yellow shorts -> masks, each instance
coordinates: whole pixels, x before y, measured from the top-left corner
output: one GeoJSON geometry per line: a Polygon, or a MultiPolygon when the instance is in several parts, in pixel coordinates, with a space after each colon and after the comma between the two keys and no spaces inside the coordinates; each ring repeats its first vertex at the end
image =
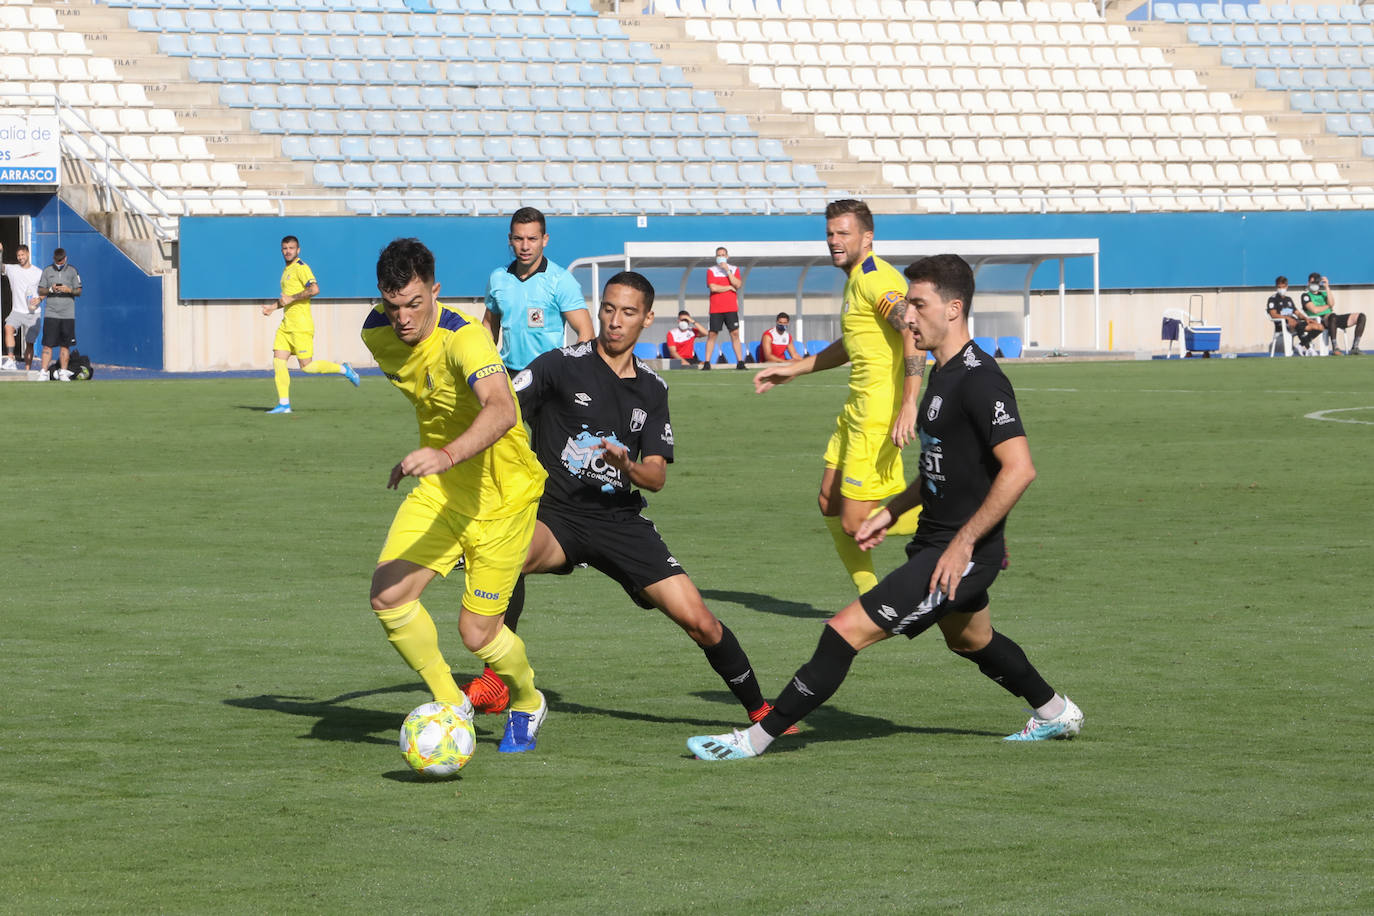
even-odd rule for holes
{"type": "Polygon", "coordinates": [[[276,332],[273,345],[273,351],[286,351],[295,356],[299,359],[313,359],[313,328],[302,330],[289,330],[279,325],[276,332]]]}
{"type": "Polygon", "coordinates": [[[535,528],[538,504],[537,499],[512,515],[495,519],[476,519],[454,512],[427,492],[427,487],[417,486],[407,496],[397,511],[378,560],[379,564],[402,558],[446,577],[461,557],[465,559],[465,586],[462,607],[480,615],[493,616],[503,614],[528,552],[535,528]]]}
{"type": "Polygon", "coordinates": [[[906,488],[900,449],[891,441],[889,429],[859,428],[850,424],[841,416],[827,445],[824,457],[825,467],[839,470],[841,477],[841,495],[848,499],[864,501],[879,501],[898,494],[906,488]]]}

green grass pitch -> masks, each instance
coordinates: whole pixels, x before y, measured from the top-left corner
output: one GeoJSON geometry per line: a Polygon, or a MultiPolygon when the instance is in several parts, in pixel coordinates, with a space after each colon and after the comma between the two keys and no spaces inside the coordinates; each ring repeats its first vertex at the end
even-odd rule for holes
{"type": "MultiPolygon", "coordinates": [[[[497,754],[501,717],[478,717],[478,752],[459,780],[426,785],[411,779],[394,745],[399,722],[428,695],[386,642],[367,602],[369,574],[399,496],[383,488],[390,468],[416,441],[411,408],[375,374],[358,391],[336,380],[296,378],[293,416],[269,417],[270,378],[2,386],[7,480],[0,673],[0,911],[20,913],[536,912],[547,913],[999,912],[1004,913],[1366,913],[1374,910],[1371,700],[1374,696],[1374,360],[1287,360],[1010,365],[1040,475],[1009,523],[1011,567],[993,588],[993,619],[1088,716],[1079,741],[1020,746],[999,741],[1025,721],[1022,705],[944,649],[936,633],[867,650],[836,697],[760,761],[713,765],[688,758],[685,738],[739,723],[741,715],[698,651],[671,622],[633,606],[615,584],[593,572],[531,579],[522,633],[552,710],[535,754],[497,754]]],[[[745,372],[669,373],[678,460],[648,511],[718,614],[740,635],[770,698],[812,651],[824,619],[853,597],[814,506],[820,453],[843,394],[841,370],[754,396],[745,372]]],[[[477,667],[456,639],[457,582],[435,583],[427,597],[451,663],[465,677],[477,667]]],[[[899,544],[879,549],[880,573],[899,562],[899,544]]]]}

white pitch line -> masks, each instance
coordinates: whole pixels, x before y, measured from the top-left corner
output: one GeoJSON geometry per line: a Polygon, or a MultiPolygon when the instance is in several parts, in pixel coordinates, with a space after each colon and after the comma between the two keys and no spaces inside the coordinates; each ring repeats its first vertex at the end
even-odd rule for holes
{"type": "Polygon", "coordinates": [[[1332,422],[1365,425],[1374,425],[1374,420],[1343,419],[1327,416],[1329,414],[1352,411],[1369,410],[1374,410],[1374,406],[1366,407],[1337,408],[1311,412],[1303,416],[1308,419],[1332,422]]]}

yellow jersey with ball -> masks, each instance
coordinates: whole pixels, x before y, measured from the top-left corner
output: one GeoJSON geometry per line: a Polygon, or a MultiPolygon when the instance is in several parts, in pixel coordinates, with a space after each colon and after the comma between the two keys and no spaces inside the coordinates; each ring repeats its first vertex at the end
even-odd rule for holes
{"type": "MultiPolygon", "coordinates": [[[[391,383],[414,405],[422,447],[443,448],[469,427],[482,407],[470,387],[480,379],[500,374],[509,388],[510,382],[490,336],[481,323],[457,309],[436,303],[438,318],[433,332],[412,347],[398,339],[380,303],[367,315],[360,336],[391,383]]],[[[417,487],[456,513],[475,519],[503,518],[519,512],[542,495],[546,474],[530,449],[528,435],[519,413],[519,404],[512,390],[517,412],[516,424],[490,447],[445,472],[420,478],[417,487]]]]}

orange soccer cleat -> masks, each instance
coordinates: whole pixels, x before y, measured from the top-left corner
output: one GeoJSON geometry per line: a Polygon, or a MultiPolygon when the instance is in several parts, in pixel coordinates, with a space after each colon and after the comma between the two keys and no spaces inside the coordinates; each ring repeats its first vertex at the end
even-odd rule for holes
{"type": "Polygon", "coordinates": [[[504,712],[509,702],[509,691],[506,685],[490,667],[486,667],[479,676],[461,687],[462,691],[469,699],[477,712],[491,714],[504,712]]]}

